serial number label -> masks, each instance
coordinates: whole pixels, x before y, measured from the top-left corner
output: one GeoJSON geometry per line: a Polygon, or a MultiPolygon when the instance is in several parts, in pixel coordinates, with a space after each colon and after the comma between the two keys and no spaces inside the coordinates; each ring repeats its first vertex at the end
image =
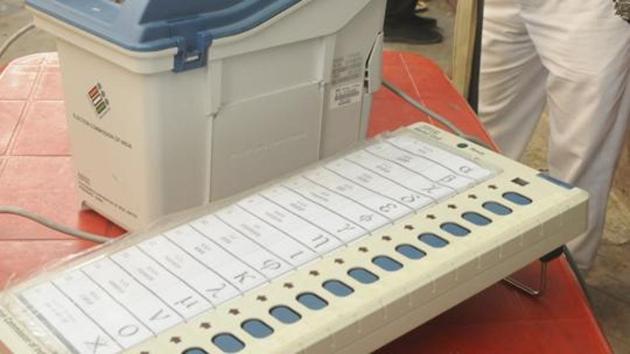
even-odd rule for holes
{"type": "Polygon", "coordinates": [[[330,108],[334,109],[352,104],[361,102],[362,95],[363,91],[363,81],[360,82],[345,84],[339,86],[333,87],[331,91],[330,104],[330,108]]]}

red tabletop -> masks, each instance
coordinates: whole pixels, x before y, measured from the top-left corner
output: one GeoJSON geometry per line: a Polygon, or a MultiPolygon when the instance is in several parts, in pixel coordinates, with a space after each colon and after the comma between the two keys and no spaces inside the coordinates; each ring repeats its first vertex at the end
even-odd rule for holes
{"type": "MultiPolygon", "coordinates": [[[[124,231],[92,211],[81,211],[75,187],[74,175],[69,154],[59,66],[56,53],[28,56],[14,61],[0,75],[0,205],[15,205],[34,211],[62,223],[95,233],[115,237],[124,231]]],[[[503,284],[496,284],[380,350],[379,353],[612,353],[595,319],[583,292],[564,259],[560,259],[550,264],[548,292],[544,297],[533,299],[503,284]]],[[[432,62],[415,54],[385,52],[384,76],[438,113],[449,118],[466,132],[491,144],[490,139],[463,98],[456,92],[443,72],[432,62]]],[[[45,266],[92,246],[90,242],[76,240],[14,216],[0,215],[0,288],[45,266]]],[[[369,135],[375,134],[419,121],[431,120],[386,90],[381,90],[375,97],[369,135]]],[[[522,279],[534,281],[537,268],[533,265],[518,274],[522,279]]]]}

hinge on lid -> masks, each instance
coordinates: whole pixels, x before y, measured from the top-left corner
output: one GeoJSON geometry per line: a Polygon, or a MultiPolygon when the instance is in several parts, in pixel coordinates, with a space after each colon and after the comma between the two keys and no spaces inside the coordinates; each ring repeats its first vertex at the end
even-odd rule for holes
{"type": "Polygon", "coordinates": [[[383,32],[377,34],[365,65],[364,82],[367,92],[371,94],[376,92],[380,88],[382,81],[382,63],[383,41],[383,32]]]}

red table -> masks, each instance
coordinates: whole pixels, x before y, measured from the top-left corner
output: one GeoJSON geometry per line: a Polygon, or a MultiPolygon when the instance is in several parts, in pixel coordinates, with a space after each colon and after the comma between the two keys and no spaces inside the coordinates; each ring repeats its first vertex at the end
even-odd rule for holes
{"type": "MultiPolygon", "coordinates": [[[[39,213],[67,225],[75,226],[87,231],[115,237],[124,231],[92,211],[80,211],[69,153],[60,74],[56,54],[39,54],[22,58],[10,64],[0,76],[0,205],[16,205],[39,213]]],[[[583,292],[564,259],[559,259],[550,265],[548,293],[536,300],[502,284],[495,285],[385,347],[380,353],[612,353],[593,315],[583,292]]],[[[45,266],[93,246],[88,242],[75,240],[20,218],[0,215],[0,288],[45,266]]],[[[453,120],[461,129],[490,143],[490,139],[463,98],[459,96],[441,70],[433,62],[413,54],[390,52],[385,54],[385,77],[437,112],[453,120]]],[[[416,122],[431,120],[387,91],[381,90],[375,97],[370,135],[416,122]]],[[[521,272],[520,277],[531,280],[536,278],[537,267],[529,267],[521,272]]]]}

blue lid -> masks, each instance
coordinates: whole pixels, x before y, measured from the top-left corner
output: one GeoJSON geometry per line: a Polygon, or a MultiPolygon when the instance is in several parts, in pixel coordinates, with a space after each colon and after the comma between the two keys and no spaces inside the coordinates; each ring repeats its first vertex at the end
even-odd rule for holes
{"type": "Polygon", "coordinates": [[[255,27],[267,21],[279,13],[293,6],[302,0],[27,0],[27,4],[36,9],[126,49],[145,52],[178,47],[179,51],[175,59],[174,71],[181,71],[204,66],[207,60],[207,50],[214,39],[239,34],[255,27]]]}

